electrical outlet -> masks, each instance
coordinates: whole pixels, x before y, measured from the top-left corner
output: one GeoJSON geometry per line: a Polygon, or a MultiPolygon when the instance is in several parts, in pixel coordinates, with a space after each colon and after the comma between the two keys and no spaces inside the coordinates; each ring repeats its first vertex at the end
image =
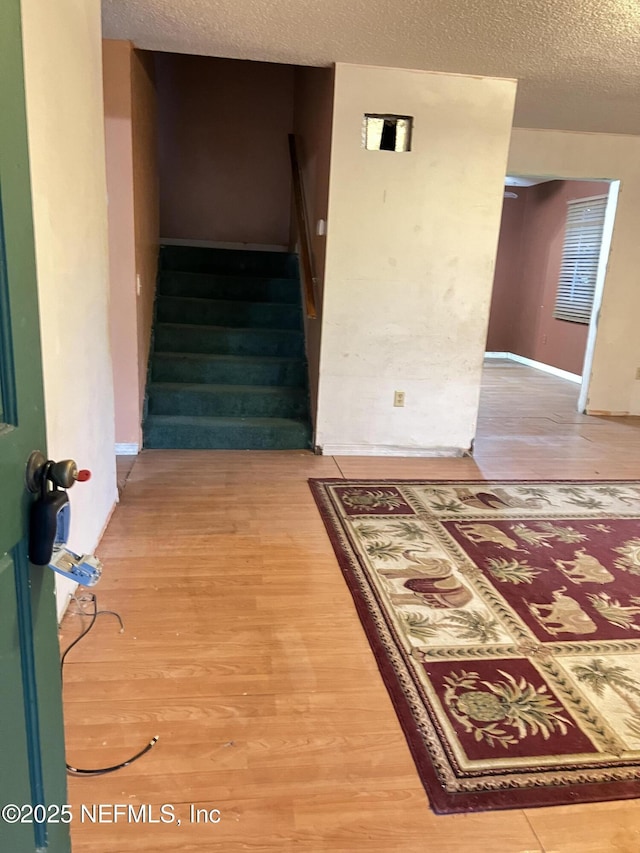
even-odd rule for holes
{"type": "Polygon", "coordinates": [[[395,391],[394,394],[394,404],[393,402],[394,407],[405,407],[405,391],[395,391]]]}

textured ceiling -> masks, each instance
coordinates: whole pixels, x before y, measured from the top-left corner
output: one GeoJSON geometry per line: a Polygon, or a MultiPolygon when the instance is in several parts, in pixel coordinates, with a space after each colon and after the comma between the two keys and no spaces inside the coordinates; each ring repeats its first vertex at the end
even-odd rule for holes
{"type": "Polygon", "coordinates": [[[130,39],[138,48],[305,65],[329,65],[334,61],[517,78],[519,82],[515,122],[516,126],[640,134],[640,0],[322,0],[103,0],[104,37],[130,39]]]}

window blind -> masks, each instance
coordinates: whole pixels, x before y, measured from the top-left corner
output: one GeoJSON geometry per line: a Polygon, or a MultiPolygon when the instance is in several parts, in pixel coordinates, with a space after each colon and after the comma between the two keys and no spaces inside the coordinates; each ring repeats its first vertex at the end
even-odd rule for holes
{"type": "Polygon", "coordinates": [[[557,319],[589,324],[594,297],[607,200],[607,195],[569,201],[567,205],[567,216],[561,268],[553,317],[557,319]]]}

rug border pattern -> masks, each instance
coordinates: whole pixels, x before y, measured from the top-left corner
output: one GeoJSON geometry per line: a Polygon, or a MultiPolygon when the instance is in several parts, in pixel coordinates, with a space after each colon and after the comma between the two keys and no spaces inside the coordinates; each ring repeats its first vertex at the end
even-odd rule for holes
{"type": "MultiPolygon", "coordinates": [[[[308,482],[384,682],[399,720],[420,777],[434,810],[438,813],[470,812],[485,809],[525,808],[563,803],[590,802],[640,797],[640,767],[629,767],[629,762],[612,758],[607,768],[586,768],[557,761],[556,769],[546,771],[535,768],[536,788],[532,787],[531,771],[521,774],[510,772],[506,781],[504,771],[487,771],[480,784],[475,779],[465,783],[463,770],[458,768],[460,775],[453,775],[449,763],[457,764],[446,738],[438,736],[436,714],[427,712],[424,706],[428,699],[416,682],[401,652],[394,627],[386,618],[374,586],[369,583],[357,560],[357,550],[336,509],[330,491],[331,486],[365,486],[382,485],[420,486],[426,483],[476,485],[536,483],[540,484],[579,483],[584,486],[626,482],[637,484],[638,480],[550,480],[515,478],[502,478],[493,480],[467,479],[309,478],[308,482]]],[[[552,646],[568,653],[580,644],[560,640],[552,646]]],[[[594,518],[593,512],[581,514],[577,508],[572,518],[594,518]]],[[[530,657],[514,649],[513,657],[530,657]]],[[[639,513],[629,513],[627,517],[636,518],[639,513]]],[[[623,647],[628,652],[628,640],[623,647]]]]}

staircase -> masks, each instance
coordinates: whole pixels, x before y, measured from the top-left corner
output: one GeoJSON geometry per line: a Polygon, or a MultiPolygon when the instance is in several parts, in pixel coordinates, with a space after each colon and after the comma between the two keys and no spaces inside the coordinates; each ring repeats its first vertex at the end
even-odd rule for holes
{"type": "Polygon", "coordinates": [[[171,246],[161,249],[156,315],[144,427],[145,448],[262,449],[307,449],[310,445],[307,376],[296,256],[284,253],[171,246]]]}

